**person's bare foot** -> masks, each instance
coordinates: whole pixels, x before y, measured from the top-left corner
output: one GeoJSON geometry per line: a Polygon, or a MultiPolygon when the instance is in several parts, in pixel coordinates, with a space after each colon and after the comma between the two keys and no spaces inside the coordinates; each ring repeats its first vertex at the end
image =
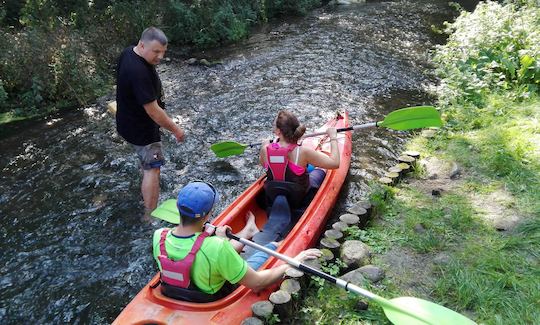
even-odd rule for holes
{"type": "Polygon", "coordinates": [[[148,224],[153,224],[154,219],[152,218],[151,214],[152,210],[148,209],[145,208],[144,214],[142,218],[142,221],[148,224]]]}
{"type": "Polygon", "coordinates": [[[257,233],[261,230],[257,227],[254,214],[250,211],[246,214],[246,224],[243,230],[245,231],[246,238],[250,238],[254,236],[257,233]]]}

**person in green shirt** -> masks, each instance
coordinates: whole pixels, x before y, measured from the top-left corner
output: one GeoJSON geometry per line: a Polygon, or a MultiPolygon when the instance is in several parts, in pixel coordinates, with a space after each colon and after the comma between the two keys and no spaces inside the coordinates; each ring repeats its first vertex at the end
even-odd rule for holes
{"type": "MultiPolygon", "coordinates": [[[[234,240],[229,241],[226,236],[227,226],[215,228],[215,236],[208,236],[203,232],[209,232],[209,227],[204,228],[212,213],[213,208],[219,197],[218,193],[210,184],[203,182],[191,182],[181,189],[178,195],[177,206],[180,213],[180,224],[172,229],[162,228],[155,231],[153,237],[153,254],[161,273],[163,294],[174,298],[192,300],[185,297],[186,289],[176,285],[184,278],[177,266],[167,266],[163,270],[162,261],[167,265],[171,263],[184,263],[195,245],[199,246],[195,253],[194,259],[187,272],[190,280],[187,290],[192,291],[199,291],[203,294],[204,300],[210,301],[218,299],[230,292],[223,287],[232,284],[241,284],[255,291],[259,291],[282,278],[285,273],[291,266],[284,264],[268,269],[256,271],[268,258],[268,253],[259,252],[249,257],[247,261],[239,255],[244,245],[234,240]]],[[[246,226],[235,235],[244,238],[250,238],[259,231],[255,223],[255,217],[250,211],[247,216],[246,226]]],[[[294,258],[300,261],[320,257],[320,252],[316,249],[308,249],[299,254],[294,258]]],[[[275,251],[278,243],[270,243],[265,246],[275,251]]],[[[196,298],[192,301],[201,300],[196,298]]]]}

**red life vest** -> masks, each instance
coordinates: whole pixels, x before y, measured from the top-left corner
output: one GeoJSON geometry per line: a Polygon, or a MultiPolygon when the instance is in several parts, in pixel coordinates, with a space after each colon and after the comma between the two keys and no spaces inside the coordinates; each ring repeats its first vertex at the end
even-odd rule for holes
{"type": "Polygon", "coordinates": [[[276,142],[267,145],[266,149],[267,153],[267,161],[269,170],[272,172],[273,180],[280,181],[285,181],[285,175],[289,159],[288,154],[297,147],[297,144],[290,144],[286,147],[282,147],[276,142]]]}
{"type": "Polygon", "coordinates": [[[160,255],[158,256],[161,266],[161,280],[170,285],[184,288],[188,288],[190,284],[190,271],[196,255],[204,240],[209,234],[208,232],[204,231],[199,235],[187,256],[183,260],[174,261],[168,258],[165,246],[165,239],[169,229],[165,229],[161,234],[160,243],[160,255]]]}

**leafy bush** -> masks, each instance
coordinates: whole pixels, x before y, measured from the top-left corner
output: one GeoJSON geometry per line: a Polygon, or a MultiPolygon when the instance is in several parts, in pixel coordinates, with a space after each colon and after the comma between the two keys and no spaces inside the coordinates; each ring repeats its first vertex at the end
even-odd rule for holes
{"type": "MultiPolygon", "coordinates": [[[[28,28],[23,31],[12,33],[2,33],[0,37],[9,40],[10,48],[3,49],[0,58],[0,73],[6,80],[2,87],[12,98],[11,107],[17,109],[17,115],[31,115],[43,113],[53,108],[57,108],[79,104],[86,104],[88,100],[95,98],[101,91],[106,80],[106,74],[97,67],[96,62],[98,58],[94,55],[88,45],[78,33],[64,28],[57,28],[52,31],[46,31],[34,28],[28,28]]],[[[8,109],[8,105],[2,105],[4,111],[8,109]]]]}
{"type": "Polygon", "coordinates": [[[72,1],[46,0],[0,1],[0,36],[4,41],[0,43],[0,72],[3,82],[0,89],[0,112],[14,110],[17,115],[24,116],[46,113],[53,108],[85,104],[108,89],[113,79],[116,59],[123,48],[137,42],[141,32],[148,26],[158,26],[164,29],[171,43],[193,45],[203,48],[240,40],[248,35],[250,26],[279,14],[303,14],[321,2],[317,0],[292,1],[288,0],[225,0],[114,0],[76,0],[72,1]]]}
{"type": "Polygon", "coordinates": [[[269,17],[291,14],[296,15],[305,15],[312,9],[316,7],[321,5],[321,0],[265,0],[265,6],[267,9],[269,17]]]}
{"type": "Polygon", "coordinates": [[[510,90],[515,90],[519,96],[527,96],[540,91],[540,8],[532,5],[524,5],[520,7],[512,4],[502,5],[496,2],[487,1],[479,4],[474,12],[462,12],[455,22],[448,25],[447,32],[451,34],[446,45],[438,47],[434,56],[435,61],[439,67],[437,71],[443,79],[441,87],[441,99],[443,103],[449,103],[461,98],[476,104],[482,104],[482,100],[487,93],[510,90]]]}
{"type": "Polygon", "coordinates": [[[2,108],[5,104],[6,100],[7,102],[8,95],[3,86],[3,82],[1,78],[0,80],[0,108],[2,108]]]}
{"type": "Polygon", "coordinates": [[[184,1],[174,0],[170,0],[169,3],[170,8],[164,14],[164,22],[167,34],[171,35],[171,41],[184,43],[193,44],[199,47],[209,47],[224,43],[237,41],[247,36],[249,31],[249,27],[257,21],[257,17],[258,3],[249,1],[195,1],[188,5],[184,1]]]}
{"type": "Polygon", "coordinates": [[[187,44],[193,44],[201,48],[214,46],[225,43],[234,42],[246,37],[249,32],[249,28],[258,22],[265,22],[270,18],[281,15],[304,15],[310,10],[321,4],[320,0],[303,0],[299,1],[285,0],[267,0],[251,1],[247,0],[231,1],[195,1],[169,0],[165,10],[163,19],[165,30],[173,42],[187,44]]]}

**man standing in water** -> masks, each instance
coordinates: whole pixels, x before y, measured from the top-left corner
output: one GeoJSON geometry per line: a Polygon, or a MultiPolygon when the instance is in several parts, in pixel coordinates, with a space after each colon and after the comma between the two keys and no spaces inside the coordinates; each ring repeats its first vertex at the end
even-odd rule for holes
{"type": "Polygon", "coordinates": [[[132,144],[140,160],[143,173],[141,188],[145,209],[145,217],[149,217],[150,212],[156,208],[159,196],[159,190],[160,168],[165,162],[162,151],[162,146],[159,129],[163,127],[173,133],[179,143],[184,140],[184,131],[164,112],[163,93],[161,82],[155,67],[163,58],[167,48],[167,38],[161,29],[150,27],[144,30],[136,47],[131,46],[125,49],[120,56],[117,65],[117,91],[116,95],[117,107],[116,120],[118,133],[128,142],[132,144]]]}

